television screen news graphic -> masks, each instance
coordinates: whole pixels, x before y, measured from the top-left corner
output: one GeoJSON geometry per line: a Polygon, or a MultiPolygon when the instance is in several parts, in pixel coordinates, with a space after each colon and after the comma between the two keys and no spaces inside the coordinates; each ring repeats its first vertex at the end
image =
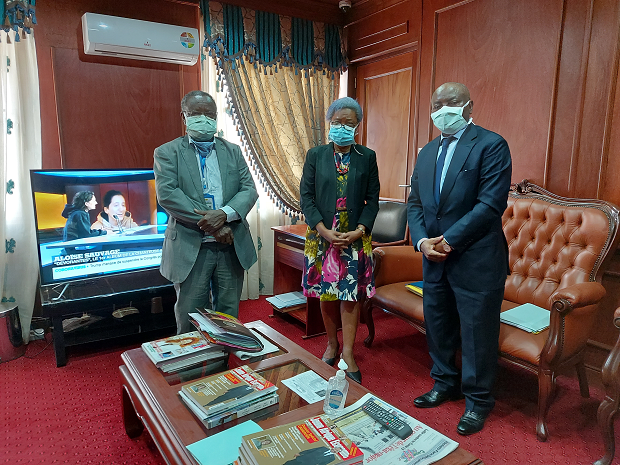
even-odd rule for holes
{"type": "Polygon", "coordinates": [[[40,262],[41,284],[46,285],[156,267],[160,265],[163,240],[168,216],[158,204],[156,199],[154,175],[152,170],[31,170],[31,180],[37,232],[37,242],[40,262]]]}

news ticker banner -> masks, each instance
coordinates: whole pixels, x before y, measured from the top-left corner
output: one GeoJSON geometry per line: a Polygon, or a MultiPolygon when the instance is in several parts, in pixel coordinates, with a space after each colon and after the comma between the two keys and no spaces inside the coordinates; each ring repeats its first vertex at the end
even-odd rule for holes
{"type": "Polygon", "coordinates": [[[132,251],[121,251],[120,249],[62,255],[53,258],[52,271],[53,279],[63,279],[94,274],[106,273],[158,266],[160,265],[162,252],[160,247],[156,249],[144,249],[132,251]]]}

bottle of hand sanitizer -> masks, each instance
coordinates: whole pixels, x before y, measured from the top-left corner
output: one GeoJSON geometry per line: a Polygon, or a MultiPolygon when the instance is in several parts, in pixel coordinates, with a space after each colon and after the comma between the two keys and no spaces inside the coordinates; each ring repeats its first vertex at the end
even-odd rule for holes
{"type": "Polygon", "coordinates": [[[336,414],[344,408],[349,385],[348,381],[346,380],[345,371],[348,367],[345,361],[341,358],[338,364],[339,369],[335,375],[329,379],[323,408],[325,413],[331,416],[336,414]]]}

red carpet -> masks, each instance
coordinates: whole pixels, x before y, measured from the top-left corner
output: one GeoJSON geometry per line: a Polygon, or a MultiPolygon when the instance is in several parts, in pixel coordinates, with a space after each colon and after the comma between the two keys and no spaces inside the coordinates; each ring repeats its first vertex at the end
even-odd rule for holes
{"type": "MultiPolygon", "coordinates": [[[[67,367],[56,368],[52,346],[37,355],[45,345],[42,340],[29,344],[26,357],[0,364],[0,464],[164,464],[147,432],[134,441],[125,435],[122,423],[118,374],[121,352],[140,345],[136,341],[120,347],[118,342],[70,348],[67,367]]],[[[550,439],[545,443],[538,442],[535,434],[537,387],[537,377],[504,367],[500,369],[497,387],[497,404],[482,432],[469,437],[459,436],[454,429],[464,408],[464,400],[445,404],[436,409],[424,410],[412,408],[413,398],[433,387],[429,376],[430,362],[424,336],[394,317],[376,314],[377,333],[373,347],[367,350],[361,343],[367,332],[364,325],[360,325],[356,347],[356,360],[363,373],[364,385],[399,408],[457,441],[487,464],[537,464],[578,465],[591,464],[603,455],[602,439],[596,421],[596,412],[603,393],[591,388],[591,399],[581,399],[576,380],[559,377],[557,396],[548,416],[550,439]]],[[[322,355],[326,341],[325,336],[303,340],[301,327],[278,318],[269,318],[270,306],[263,300],[242,302],[241,321],[262,320],[317,356],[322,355]]]]}

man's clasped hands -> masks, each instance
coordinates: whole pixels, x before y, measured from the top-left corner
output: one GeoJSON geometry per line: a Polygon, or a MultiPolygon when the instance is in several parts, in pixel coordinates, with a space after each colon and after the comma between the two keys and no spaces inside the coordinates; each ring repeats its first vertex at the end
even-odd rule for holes
{"type": "Polygon", "coordinates": [[[226,223],[227,215],[223,210],[206,210],[208,211],[194,209],[195,213],[203,216],[197,223],[201,230],[208,234],[213,236],[217,242],[232,245],[234,237],[232,230],[226,223]]]}

